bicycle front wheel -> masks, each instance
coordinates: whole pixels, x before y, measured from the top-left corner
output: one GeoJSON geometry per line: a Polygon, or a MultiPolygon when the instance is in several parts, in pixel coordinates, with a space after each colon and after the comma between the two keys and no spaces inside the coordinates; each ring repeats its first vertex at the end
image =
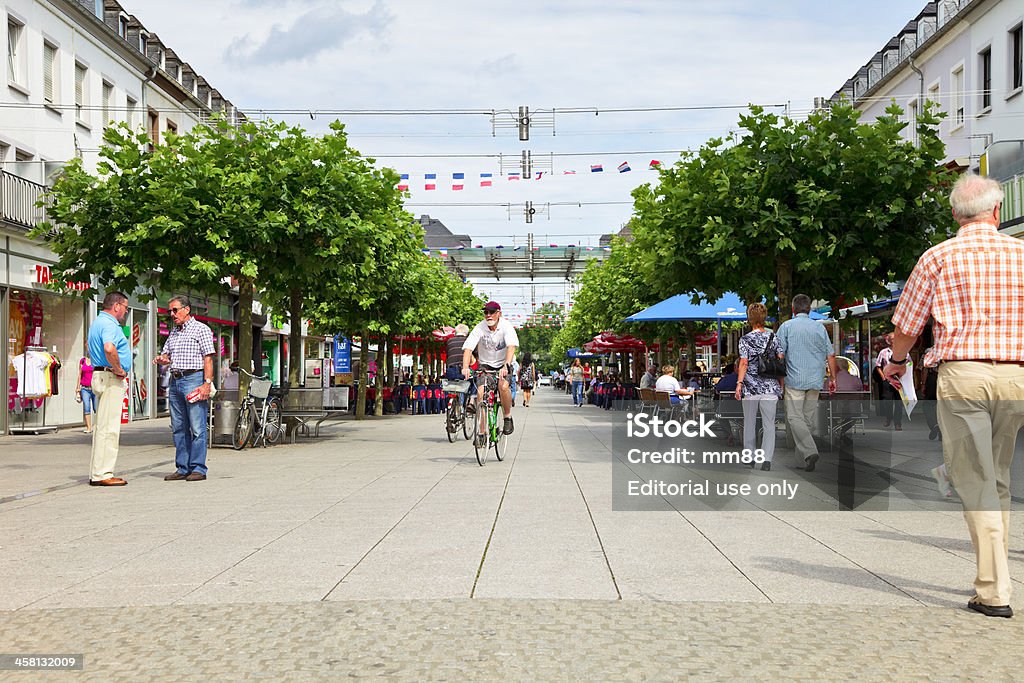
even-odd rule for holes
{"type": "Polygon", "coordinates": [[[497,461],[503,461],[506,451],[508,438],[503,431],[503,425],[499,417],[499,412],[496,407],[495,414],[495,426],[492,430],[492,434],[495,434],[493,444],[497,461]]]}
{"type": "Polygon", "coordinates": [[[284,435],[285,427],[282,421],[280,403],[277,398],[268,399],[266,418],[264,429],[265,443],[272,445],[279,444],[284,435]]]}
{"type": "Polygon", "coordinates": [[[468,398],[466,404],[461,408],[462,428],[463,434],[465,439],[468,440],[472,437],[474,430],[470,424],[470,420],[476,420],[476,414],[474,411],[471,415],[466,409],[471,401],[475,401],[475,397],[468,398]]]}
{"type": "Polygon", "coordinates": [[[455,442],[458,426],[458,416],[457,412],[458,406],[457,399],[449,397],[447,406],[446,415],[445,428],[447,437],[450,443],[455,442]]]}
{"type": "Polygon", "coordinates": [[[235,450],[242,450],[246,445],[251,437],[255,418],[254,409],[251,402],[244,402],[241,407],[234,426],[232,440],[232,445],[235,450]]]}
{"type": "MultiPolygon", "coordinates": [[[[473,427],[472,425],[472,439],[477,461],[480,466],[484,465],[489,444],[487,443],[485,433],[480,431],[480,418],[478,413],[472,416],[473,427]],[[485,438],[484,443],[481,444],[481,437],[485,438]]],[[[478,404],[478,410],[480,409],[478,404]]]]}

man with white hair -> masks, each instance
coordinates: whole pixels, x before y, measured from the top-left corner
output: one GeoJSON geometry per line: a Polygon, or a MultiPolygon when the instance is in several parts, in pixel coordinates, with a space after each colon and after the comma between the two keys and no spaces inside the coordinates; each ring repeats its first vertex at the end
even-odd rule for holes
{"type": "Polygon", "coordinates": [[[1017,435],[1024,423],[1024,242],[998,232],[1003,189],[993,180],[966,173],[954,185],[950,197],[953,216],[961,226],[955,236],[923,253],[905,286],[893,318],[895,331],[891,357],[882,374],[894,382],[906,372],[907,355],[932,315],[934,344],[924,357],[925,367],[938,366],[938,421],[943,437],[943,455],[947,472],[964,505],[964,514],[977,557],[976,596],[968,602],[968,608],[990,617],[1011,617],[1011,582],[1008,565],[1010,472],[1017,435]]]}

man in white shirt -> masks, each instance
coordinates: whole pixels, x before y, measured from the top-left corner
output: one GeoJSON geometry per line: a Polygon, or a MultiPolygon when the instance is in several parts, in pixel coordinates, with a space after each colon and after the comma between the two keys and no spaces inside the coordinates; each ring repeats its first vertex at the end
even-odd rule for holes
{"type": "MultiPolygon", "coordinates": [[[[513,433],[514,427],[511,415],[512,398],[508,378],[519,340],[514,327],[507,321],[502,319],[500,303],[489,301],[484,307],[485,319],[474,328],[463,345],[463,360],[462,369],[464,377],[470,378],[470,367],[474,350],[479,362],[479,370],[492,372],[498,376],[498,388],[504,416],[503,433],[508,435],[513,433]]],[[[480,435],[486,440],[486,411],[478,410],[481,423],[480,435]]],[[[484,382],[478,380],[478,405],[482,405],[484,392],[484,382]]]]}

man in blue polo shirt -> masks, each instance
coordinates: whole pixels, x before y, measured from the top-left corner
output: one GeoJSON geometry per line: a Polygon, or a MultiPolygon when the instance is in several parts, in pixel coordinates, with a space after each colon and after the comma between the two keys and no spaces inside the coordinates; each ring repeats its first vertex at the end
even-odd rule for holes
{"type": "Polygon", "coordinates": [[[88,352],[94,369],[92,387],[97,399],[91,456],[90,475],[90,486],[124,486],[127,482],[123,479],[112,476],[118,454],[122,406],[127,387],[127,376],[131,369],[132,358],[129,343],[121,327],[128,310],[128,300],[125,294],[118,292],[109,292],[103,299],[102,310],[90,326],[88,338],[88,352]]]}
{"type": "Polygon", "coordinates": [[[813,471],[819,456],[812,434],[819,393],[822,387],[827,363],[830,372],[828,388],[830,394],[835,392],[838,372],[833,345],[822,324],[810,319],[811,300],[807,295],[799,294],[792,298],[793,318],[784,322],[779,328],[777,335],[786,363],[784,398],[787,426],[795,441],[797,452],[804,459],[806,473],[813,471]]]}

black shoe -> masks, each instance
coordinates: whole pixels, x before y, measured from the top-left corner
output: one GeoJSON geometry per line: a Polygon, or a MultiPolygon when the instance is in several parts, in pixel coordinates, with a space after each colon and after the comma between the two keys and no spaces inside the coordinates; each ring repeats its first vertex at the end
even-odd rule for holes
{"type": "Polygon", "coordinates": [[[762,471],[770,471],[771,469],[771,462],[769,461],[765,461],[767,462],[762,463],[761,468],[762,471]]]}
{"type": "Polygon", "coordinates": [[[1008,605],[998,606],[985,605],[973,599],[967,603],[967,608],[990,617],[1012,618],[1013,614],[1012,608],[1008,605]]]}
{"type": "Polygon", "coordinates": [[[816,453],[809,456],[805,459],[805,468],[804,468],[806,472],[813,472],[815,468],[817,462],[820,456],[816,453]]]}
{"type": "Polygon", "coordinates": [[[504,418],[503,431],[503,435],[510,435],[514,432],[514,428],[513,419],[509,417],[504,418]]]}
{"type": "Polygon", "coordinates": [[[928,436],[929,440],[934,441],[939,435],[939,428],[936,424],[936,426],[932,427],[928,436]]]}

